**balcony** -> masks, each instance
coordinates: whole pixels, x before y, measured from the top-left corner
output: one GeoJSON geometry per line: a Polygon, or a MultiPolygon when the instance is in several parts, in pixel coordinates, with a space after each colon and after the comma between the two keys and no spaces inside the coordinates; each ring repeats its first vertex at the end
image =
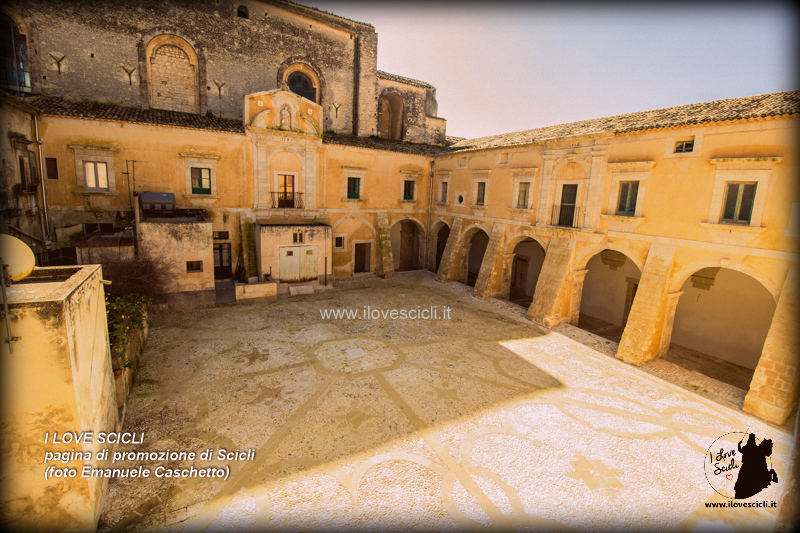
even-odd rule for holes
{"type": "Polygon", "coordinates": [[[578,228],[579,209],[576,205],[570,204],[563,204],[559,205],[554,205],[552,211],[551,225],[556,226],[572,228],[578,228]]]}
{"type": "Polygon", "coordinates": [[[272,208],[285,209],[303,209],[304,205],[302,197],[302,193],[294,192],[273,192],[271,195],[271,200],[272,208]]]}

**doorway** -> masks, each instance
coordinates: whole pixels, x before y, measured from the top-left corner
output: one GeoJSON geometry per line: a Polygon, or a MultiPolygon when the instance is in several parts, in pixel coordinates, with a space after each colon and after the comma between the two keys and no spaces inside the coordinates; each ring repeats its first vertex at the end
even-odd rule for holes
{"type": "Polygon", "coordinates": [[[214,269],[214,275],[215,279],[232,279],[231,253],[231,243],[213,243],[214,269]]]}
{"type": "Polygon", "coordinates": [[[371,243],[355,243],[354,252],[354,274],[363,273],[370,273],[371,243]]]}

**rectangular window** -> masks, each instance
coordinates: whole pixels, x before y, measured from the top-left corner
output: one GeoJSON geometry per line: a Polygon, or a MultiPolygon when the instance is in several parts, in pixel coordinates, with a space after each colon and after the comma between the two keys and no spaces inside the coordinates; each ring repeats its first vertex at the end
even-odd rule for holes
{"type": "Polygon", "coordinates": [[[477,189],[475,205],[481,206],[485,206],[485,198],[486,182],[477,182],[477,189]]]}
{"type": "Polygon", "coordinates": [[[84,223],[83,225],[84,229],[84,233],[85,235],[89,235],[96,232],[99,232],[100,227],[99,223],[84,223]]]}
{"type": "Polygon", "coordinates": [[[304,234],[301,232],[294,232],[293,235],[293,243],[298,244],[303,244],[304,242],[304,234]]]}
{"type": "Polygon", "coordinates": [[[685,140],[677,141],[675,147],[675,153],[688,153],[693,151],[694,137],[689,140],[685,140]]]}
{"type": "Polygon", "coordinates": [[[356,177],[348,177],[347,188],[347,199],[360,199],[360,178],[356,177]]]}
{"type": "Polygon", "coordinates": [[[403,200],[414,200],[414,194],[415,182],[412,180],[405,180],[404,183],[403,196],[403,200]]]}
{"type": "Polygon", "coordinates": [[[23,190],[27,190],[27,181],[25,165],[25,157],[19,156],[18,160],[19,160],[20,183],[23,190]]]}
{"type": "Polygon", "coordinates": [[[211,173],[209,168],[201,168],[191,167],[191,174],[192,194],[211,194],[211,173]]]}
{"type": "Polygon", "coordinates": [[[84,163],[84,167],[86,182],[86,190],[104,191],[108,191],[108,185],[107,166],[105,162],[96,162],[86,161],[84,163]]]}
{"type": "Polygon", "coordinates": [[[443,203],[447,203],[448,199],[448,182],[442,182],[441,185],[441,194],[440,201],[443,203]]]}
{"type": "Polygon", "coordinates": [[[334,238],[334,249],[340,250],[344,250],[345,248],[345,237],[341,236],[334,238]]]}
{"type": "Polygon", "coordinates": [[[517,209],[528,209],[528,199],[530,188],[530,182],[520,182],[519,185],[517,204],[517,209]]]}
{"type": "Polygon", "coordinates": [[[57,158],[45,158],[46,179],[51,180],[59,180],[57,158]]]}
{"type": "Polygon", "coordinates": [[[187,273],[203,272],[203,261],[186,261],[186,269],[187,273]]]}
{"type": "Polygon", "coordinates": [[[229,238],[229,232],[227,231],[217,231],[213,232],[213,239],[216,240],[228,240],[229,238]]]}
{"type": "Polygon", "coordinates": [[[638,181],[634,181],[630,182],[621,182],[620,187],[618,203],[616,214],[618,215],[631,216],[635,215],[639,183],[638,181]]]}
{"type": "Polygon", "coordinates": [[[728,183],[726,187],[726,192],[721,222],[726,223],[749,225],[751,219],[756,190],[756,183],[728,183]]]}

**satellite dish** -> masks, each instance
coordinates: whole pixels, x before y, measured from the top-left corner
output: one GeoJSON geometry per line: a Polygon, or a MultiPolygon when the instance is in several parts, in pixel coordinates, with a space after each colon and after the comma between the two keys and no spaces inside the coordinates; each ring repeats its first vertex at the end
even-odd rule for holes
{"type": "Polygon", "coordinates": [[[31,249],[22,241],[9,235],[4,234],[0,234],[0,258],[5,265],[8,265],[8,270],[11,281],[15,282],[23,279],[29,275],[33,270],[35,265],[35,258],[31,249]]]}

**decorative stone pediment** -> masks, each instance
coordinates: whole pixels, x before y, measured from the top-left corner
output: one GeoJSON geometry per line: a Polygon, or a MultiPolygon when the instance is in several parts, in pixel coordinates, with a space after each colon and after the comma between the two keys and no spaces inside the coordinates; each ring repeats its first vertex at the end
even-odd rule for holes
{"type": "Polygon", "coordinates": [[[279,89],[245,95],[245,124],[252,128],[303,133],[318,135],[323,134],[320,127],[322,111],[320,106],[287,90],[279,89]]]}

